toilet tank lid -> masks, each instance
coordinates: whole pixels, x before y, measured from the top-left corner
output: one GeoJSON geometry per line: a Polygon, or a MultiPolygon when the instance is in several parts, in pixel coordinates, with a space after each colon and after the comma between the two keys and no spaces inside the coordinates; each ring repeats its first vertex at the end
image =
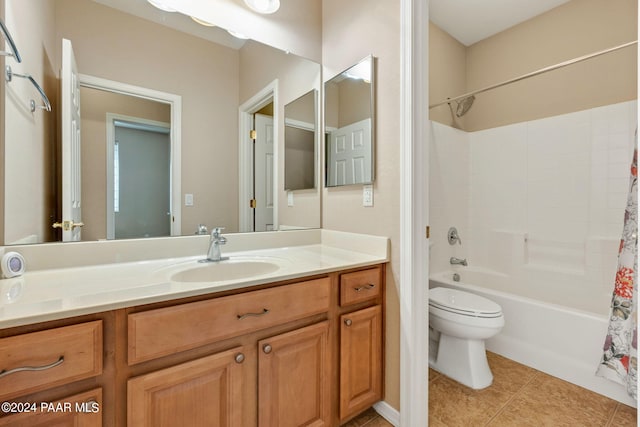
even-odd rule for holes
{"type": "Polygon", "coordinates": [[[450,308],[462,312],[488,314],[497,314],[502,312],[500,305],[486,298],[470,293],[449,288],[437,287],[429,290],[429,304],[446,308],[450,308]]]}

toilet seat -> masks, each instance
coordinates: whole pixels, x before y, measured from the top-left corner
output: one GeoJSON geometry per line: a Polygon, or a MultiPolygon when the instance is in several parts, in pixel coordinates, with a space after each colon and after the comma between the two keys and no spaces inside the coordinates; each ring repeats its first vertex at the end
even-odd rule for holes
{"type": "Polygon", "coordinates": [[[449,288],[437,287],[429,290],[429,306],[455,314],[464,316],[480,318],[496,318],[502,316],[502,311],[500,306],[496,303],[483,297],[473,294],[449,288]]]}

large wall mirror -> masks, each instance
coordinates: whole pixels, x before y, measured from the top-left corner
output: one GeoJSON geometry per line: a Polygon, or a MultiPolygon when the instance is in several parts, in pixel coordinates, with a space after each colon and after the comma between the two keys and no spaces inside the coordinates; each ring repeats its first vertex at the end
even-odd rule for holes
{"type": "Polygon", "coordinates": [[[312,189],[316,188],[317,164],[317,134],[317,116],[318,90],[312,90],[285,106],[285,172],[284,187],[286,191],[312,189]]]}
{"type": "Polygon", "coordinates": [[[325,95],[326,169],[326,185],[330,187],[357,184],[371,184],[374,179],[374,123],[374,107],[375,103],[374,92],[375,83],[374,78],[374,58],[370,56],[324,83],[325,95]]]}
{"type": "Polygon", "coordinates": [[[315,191],[288,207],[285,190],[285,107],[306,93],[316,93],[321,83],[320,64],[252,40],[237,39],[222,28],[202,25],[185,15],[160,11],[145,1],[97,0],[0,0],[0,15],[11,32],[23,58],[22,64],[4,57],[16,73],[31,73],[42,85],[53,105],[53,112],[28,112],[27,101],[35,96],[32,87],[17,80],[4,86],[4,217],[1,225],[4,245],[68,240],[51,224],[62,221],[63,164],[61,108],[64,91],[60,88],[63,38],[71,41],[80,85],[80,118],[79,185],[83,225],[78,241],[194,234],[201,224],[225,227],[225,233],[320,227],[320,191],[315,191]],[[271,162],[259,171],[245,166],[254,164],[251,136],[244,129],[245,117],[268,116],[265,160],[271,162]],[[265,92],[264,105],[246,107],[248,101],[265,92]],[[254,214],[265,218],[259,226],[252,219],[254,214]]]}

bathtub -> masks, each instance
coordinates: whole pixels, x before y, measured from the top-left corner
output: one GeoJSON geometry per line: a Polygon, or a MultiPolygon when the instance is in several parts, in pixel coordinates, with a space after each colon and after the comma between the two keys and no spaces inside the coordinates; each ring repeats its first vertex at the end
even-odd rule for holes
{"type": "Polygon", "coordinates": [[[460,276],[460,282],[453,281],[454,270],[430,275],[429,287],[447,287],[470,292],[490,299],[501,305],[505,318],[505,325],[501,333],[485,342],[487,350],[580,386],[628,405],[636,407],[637,403],[627,395],[624,386],[594,375],[599,362],[608,325],[608,315],[599,314],[512,294],[504,291],[508,277],[500,273],[471,268],[455,270],[460,276]],[[496,284],[498,289],[492,289],[492,283],[496,284]]]}

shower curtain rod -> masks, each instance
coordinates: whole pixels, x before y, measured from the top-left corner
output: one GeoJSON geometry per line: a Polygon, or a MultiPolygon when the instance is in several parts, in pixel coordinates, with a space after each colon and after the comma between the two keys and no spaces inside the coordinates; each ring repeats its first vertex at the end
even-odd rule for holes
{"type": "Polygon", "coordinates": [[[429,109],[442,105],[461,100],[486,91],[500,87],[525,79],[570,65],[598,56],[618,50],[639,43],[635,40],[630,42],[582,56],[540,69],[503,82],[496,84],[458,96],[453,98],[449,98],[443,101],[429,106],[429,109]]]}

